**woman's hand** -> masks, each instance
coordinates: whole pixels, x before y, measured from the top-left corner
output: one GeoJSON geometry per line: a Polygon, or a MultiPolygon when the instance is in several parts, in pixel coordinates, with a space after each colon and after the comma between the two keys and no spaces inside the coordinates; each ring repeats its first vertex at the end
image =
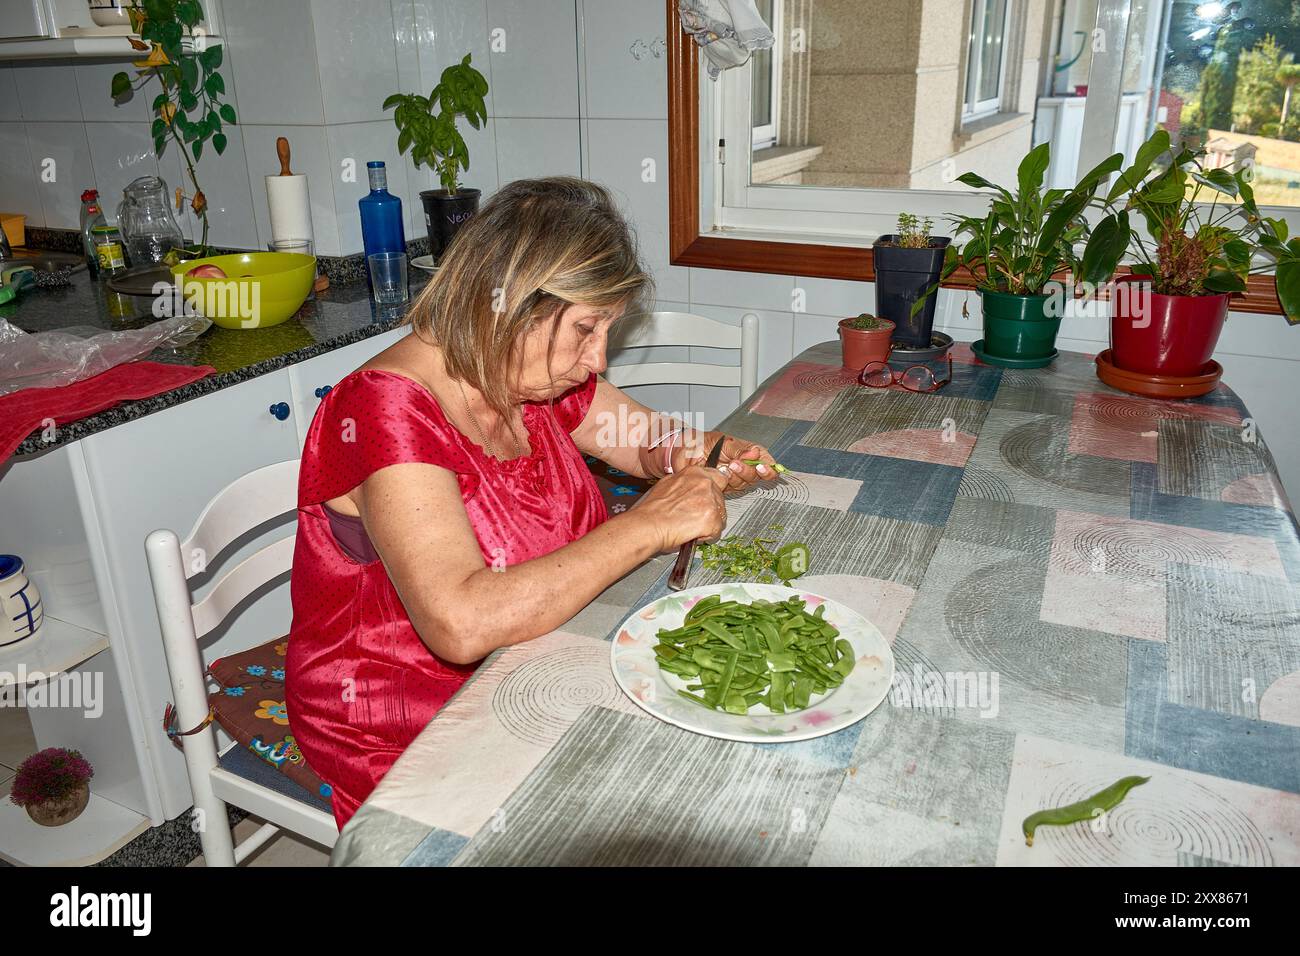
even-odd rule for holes
{"type": "MultiPolygon", "coordinates": [[[[726,491],[736,492],[744,490],[761,480],[771,480],[776,478],[775,462],[770,452],[764,446],[726,435],[719,461],[719,471],[727,477],[726,491]],[[758,461],[757,465],[749,465],[745,461],[758,461]]],[[[723,432],[694,432],[695,440],[687,442],[681,450],[673,449],[674,470],[694,464],[703,464],[709,452],[718,439],[724,437],[723,432]]]]}
{"type": "Polygon", "coordinates": [[[712,540],[719,537],[726,523],[726,510],[722,492],[730,481],[720,470],[689,466],[657,482],[626,514],[626,518],[649,522],[660,553],[674,551],[686,542],[698,539],[712,540]]]}

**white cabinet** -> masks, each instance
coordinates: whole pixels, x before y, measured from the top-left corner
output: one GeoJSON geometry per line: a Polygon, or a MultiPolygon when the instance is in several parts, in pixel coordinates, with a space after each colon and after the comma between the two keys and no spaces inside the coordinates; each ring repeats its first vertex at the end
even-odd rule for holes
{"type": "Polygon", "coordinates": [[[409,327],[404,326],[326,353],[313,359],[290,367],[289,371],[298,436],[299,450],[304,445],[307,432],[321,399],[340,380],[380,352],[392,345],[409,332],[409,327]]]}
{"type": "MultiPolygon", "coordinates": [[[[137,702],[144,747],[151,756],[164,818],[171,819],[192,804],[181,753],[172,746],[161,728],[162,706],[171,694],[143,548],[144,537],[157,528],[170,528],[185,536],[208,500],[237,477],[263,466],[299,456],[288,370],[280,370],[89,436],[82,441],[88,483],[103,540],[103,591],[112,594],[110,634],[119,669],[129,673],[128,699],[137,702]]],[[[288,632],[291,615],[287,577],[203,644],[205,662],[288,632]]],[[[205,593],[212,580],[256,549],[294,532],[297,523],[290,519],[238,543],[224,556],[209,555],[210,571],[194,580],[196,597],[205,593]]]]}
{"type": "Polygon", "coordinates": [[[17,39],[46,37],[54,35],[54,29],[45,3],[41,0],[0,0],[0,39],[17,39]]]}
{"type": "MultiPolygon", "coordinates": [[[[22,863],[95,862],[147,826],[175,818],[193,804],[181,755],[162,730],[163,708],[171,693],[144,552],[144,540],[153,529],[170,528],[185,537],[207,501],[233,480],[260,467],[299,457],[304,434],[324,390],[408,332],[402,327],[102,431],[36,455],[0,463],[0,511],[7,519],[4,550],[29,558],[34,580],[38,578],[49,621],[42,658],[25,653],[35,663],[57,659],[58,666],[103,675],[103,716],[89,721],[78,712],[54,709],[30,715],[38,746],[76,745],[96,766],[91,808],[84,816],[97,830],[89,835],[69,826],[49,833],[0,806],[0,857],[22,863]]],[[[288,633],[292,615],[287,575],[261,593],[201,644],[205,663],[288,633]]],[[[207,593],[215,580],[256,549],[296,532],[296,516],[290,515],[247,534],[221,555],[207,555],[208,570],[190,582],[198,598],[207,593]]],[[[16,669],[17,656],[0,662],[0,672],[16,669]]]]}

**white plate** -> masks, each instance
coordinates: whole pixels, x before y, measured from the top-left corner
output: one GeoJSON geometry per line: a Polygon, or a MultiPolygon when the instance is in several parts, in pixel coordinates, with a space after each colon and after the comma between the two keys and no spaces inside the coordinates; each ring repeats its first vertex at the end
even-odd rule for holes
{"type": "Polygon", "coordinates": [[[871,713],[887,697],[894,675],[894,658],[888,641],[873,623],[839,602],[794,588],[752,583],[728,583],[684,590],[658,599],[627,617],[611,644],[611,662],[616,681],[633,702],[653,716],[687,730],[714,737],[745,742],[768,743],[808,740],[843,729],[871,713]],[[680,697],[676,692],[691,683],[661,669],[653,650],[658,630],[680,628],[688,610],[701,599],[714,593],[723,599],[748,603],[756,598],[782,602],[793,596],[804,598],[810,611],[824,604],[824,616],[854,648],[856,667],[840,686],[812,699],[808,708],[776,715],[760,702],[744,715],[710,711],[680,697]]]}
{"type": "Polygon", "coordinates": [[[421,270],[433,273],[437,271],[438,266],[434,264],[433,258],[430,254],[413,258],[410,261],[410,265],[421,270]]]}

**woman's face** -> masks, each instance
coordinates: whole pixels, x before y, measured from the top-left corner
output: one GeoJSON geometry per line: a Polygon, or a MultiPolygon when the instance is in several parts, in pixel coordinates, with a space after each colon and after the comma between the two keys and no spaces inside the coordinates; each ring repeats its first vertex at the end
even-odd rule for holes
{"type": "Polygon", "coordinates": [[[586,381],[590,375],[602,373],[606,367],[606,349],[610,326],[623,314],[625,306],[601,307],[571,305],[560,314],[552,347],[551,339],[554,320],[541,322],[525,337],[520,374],[514,390],[522,401],[542,401],[553,398],[586,381]]]}

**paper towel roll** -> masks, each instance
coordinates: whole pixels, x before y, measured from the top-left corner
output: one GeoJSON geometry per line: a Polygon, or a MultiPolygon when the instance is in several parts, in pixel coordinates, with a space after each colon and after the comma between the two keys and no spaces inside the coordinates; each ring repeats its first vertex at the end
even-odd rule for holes
{"type": "Polygon", "coordinates": [[[314,239],[308,188],[308,176],[296,174],[292,175],[270,175],[265,177],[269,208],[272,237],[273,241],[292,239],[314,239]]]}

